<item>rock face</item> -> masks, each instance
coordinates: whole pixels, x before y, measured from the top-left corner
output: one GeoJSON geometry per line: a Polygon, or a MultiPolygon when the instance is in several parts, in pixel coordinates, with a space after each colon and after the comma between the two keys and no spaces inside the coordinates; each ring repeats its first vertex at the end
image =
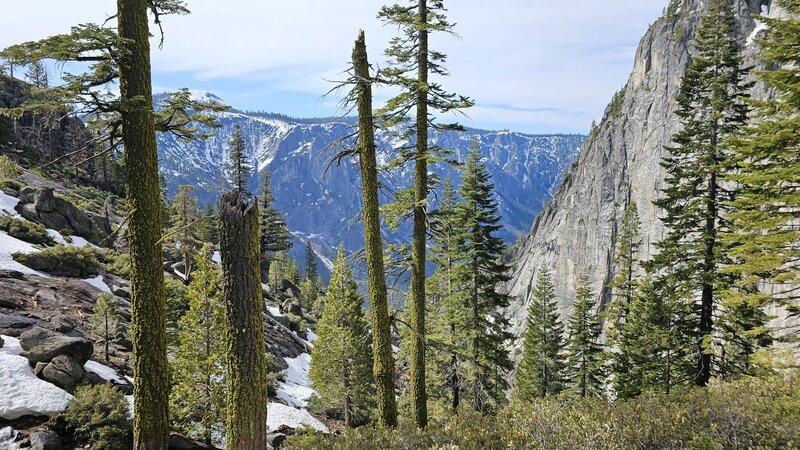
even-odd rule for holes
{"type": "MultiPolygon", "coordinates": [[[[679,124],[675,115],[675,99],[692,53],[691,43],[700,18],[705,11],[707,0],[673,0],[665,15],[656,21],[641,40],[629,81],[606,109],[603,120],[587,139],[577,160],[567,174],[551,201],[537,217],[529,234],[520,241],[514,256],[514,272],[509,287],[516,300],[507,311],[516,336],[521,337],[524,331],[526,312],[538,267],[543,264],[553,271],[557,296],[562,315],[570,311],[578,275],[585,271],[590,277],[593,290],[597,295],[599,308],[611,299],[611,291],[606,286],[616,273],[613,260],[620,221],[629,202],[635,202],[641,217],[643,241],[638,258],[647,260],[655,251],[654,244],[662,238],[664,230],[652,201],[657,198],[663,185],[664,171],[659,163],[679,124]]],[[[758,14],[778,15],[782,12],[768,0],[735,0],[739,33],[746,57],[746,64],[756,65],[757,47],[752,41],[758,14]]],[[[769,94],[763,84],[757,84],[751,93],[755,98],[764,98],[769,94]]]]}
{"type": "Polygon", "coordinates": [[[31,433],[29,437],[31,446],[31,450],[61,450],[63,447],[60,438],[57,433],[50,431],[38,431],[31,433]]]}
{"type": "Polygon", "coordinates": [[[15,208],[25,219],[41,223],[46,227],[57,231],[68,230],[73,234],[84,238],[90,242],[98,245],[112,232],[109,219],[91,213],[85,212],[65,199],[55,196],[52,188],[38,188],[26,187],[21,190],[19,198],[20,202],[15,208]]]}

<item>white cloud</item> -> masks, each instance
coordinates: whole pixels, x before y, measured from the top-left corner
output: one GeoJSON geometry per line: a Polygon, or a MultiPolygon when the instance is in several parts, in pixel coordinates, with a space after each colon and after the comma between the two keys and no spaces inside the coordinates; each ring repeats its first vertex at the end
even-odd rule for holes
{"type": "MultiPolygon", "coordinates": [[[[600,115],[613,92],[623,84],[631,68],[635,46],[649,24],[658,17],[667,0],[572,0],[563,2],[532,0],[451,0],[446,3],[461,39],[437,35],[431,44],[449,54],[448,66],[452,74],[445,86],[476,99],[482,108],[470,113],[476,122],[493,117],[531,131],[530,120],[574,130],[586,129],[592,117],[600,115]],[[562,114],[535,110],[548,109],[573,112],[562,114]],[[509,105],[513,108],[504,109],[485,105],[509,105]]],[[[265,90],[321,95],[331,86],[322,78],[334,78],[346,66],[357,29],[365,28],[371,60],[381,64],[383,47],[395,30],[375,18],[382,1],[362,0],[293,0],[285,3],[260,0],[189,0],[192,15],[165,18],[166,41],[163,50],[153,52],[154,74],[188,85],[220,84],[237,96],[237,82],[262,83],[265,90]]],[[[115,0],[83,0],[76,2],[32,0],[5,5],[0,20],[0,47],[68,30],[71,24],[104,20],[115,8],[115,0]]]]}

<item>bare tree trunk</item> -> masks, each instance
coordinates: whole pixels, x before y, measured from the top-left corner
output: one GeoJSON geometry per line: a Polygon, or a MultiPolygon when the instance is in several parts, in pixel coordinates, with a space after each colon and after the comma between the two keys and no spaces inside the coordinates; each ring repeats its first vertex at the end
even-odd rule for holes
{"type": "Polygon", "coordinates": [[[391,346],[391,325],[388,313],[388,304],[379,211],[377,168],[373,121],[371,81],[364,34],[362,30],[356,41],[352,56],[355,73],[358,82],[359,140],[359,158],[362,182],[364,228],[373,346],[373,370],[375,379],[378,425],[384,427],[395,427],[397,423],[397,411],[394,382],[395,378],[394,365],[394,357],[391,346]]]}
{"type": "Polygon", "coordinates": [[[266,353],[262,307],[262,291],[259,266],[260,256],[258,233],[258,207],[255,201],[244,199],[241,193],[235,191],[223,195],[220,205],[220,215],[221,229],[220,238],[223,274],[223,289],[227,323],[225,336],[227,352],[228,379],[227,418],[226,428],[227,433],[226,448],[239,450],[262,449],[267,447],[267,382],[266,353]]]}

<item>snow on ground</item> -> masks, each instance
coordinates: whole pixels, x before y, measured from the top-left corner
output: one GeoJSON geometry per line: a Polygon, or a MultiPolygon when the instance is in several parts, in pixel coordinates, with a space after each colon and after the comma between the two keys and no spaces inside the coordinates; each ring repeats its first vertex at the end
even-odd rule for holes
{"type": "Polygon", "coordinates": [[[128,403],[129,409],[129,418],[133,420],[134,412],[134,396],[132,395],[126,395],[125,398],[128,403]]]}
{"type": "Polygon", "coordinates": [[[6,215],[14,217],[20,217],[15,208],[19,201],[17,198],[10,196],[6,194],[0,189],[0,215],[6,215]]]}
{"type": "Polygon", "coordinates": [[[4,269],[16,271],[30,275],[35,275],[43,277],[47,277],[47,275],[29,268],[13,260],[11,255],[16,252],[25,253],[32,253],[39,250],[31,244],[9,236],[6,232],[0,231],[0,269],[4,269]]]}
{"type": "MultiPolygon", "coordinates": [[[[755,25],[754,29],[748,37],[746,42],[749,47],[754,42],[758,35],[758,33],[768,28],[767,24],[754,18],[755,25]]],[[[761,5],[761,16],[768,16],[770,11],[768,5],[761,5]]]]}
{"type": "Polygon", "coordinates": [[[311,355],[307,353],[303,353],[295,358],[284,358],[284,359],[288,365],[286,380],[302,386],[310,386],[311,384],[308,374],[309,374],[311,359],[311,355]]]}
{"type": "Polygon", "coordinates": [[[282,317],[283,315],[278,307],[272,306],[267,305],[266,307],[270,314],[274,317],[282,317]]]}
{"type": "Polygon", "coordinates": [[[20,448],[14,441],[15,441],[19,432],[10,426],[5,426],[7,427],[0,428],[0,449],[11,450],[16,450],[20,448]]]}
{"type": "Polygon", "coordinates": [[[301,407],[306,407],[309,399],[315,392],[311,387],[311,383],[308,375],[310,367],[311,356],[307,353],[304,353],[295,358],[284,358],[288,366],[287,373],[285,381],[279,383],[276,389],[277,397],[287,402],[290,406],[301,407]]]}
{"type": "Polygon", "coordinates": [[[5,343],[0,350],[0,419],[13,420],[25,415],[42,416],[49,416],[63,411],[72,398],[70,394],[52,384],[37,378],[31,369],[28,360],[18,354],[21,350],[18,339],[12,337],[2,336],[5,343]]]}
{"type": "Polygon", "coordinates": [[[309,330],[308,332],[307,330],[307,341],[311,344],[313,344],[317,338],[317,335],[313,332],[309,330]]]}
{"type": "Polygon", "coordinates": [[[85,239],[79,236],[70,236],[71,242],[67,241],[65,237],[59,232],[55,230],[51,229],[46,229],[47,233],[51,236],[56,243],[63,245],[78,247],[91,246],[97,248],[95,245],[90,243],[85,239]]]}
{"type": "Polygon", "coordinates": [[[105,380],[110,381],[114,381],[120,383],[125,383],[125,380],[118,375],[115,369],[95,361],[90,360],[83,366],[86,371],[92,372],[98,375],[105,380]]]}
{"type": "Polygon", "coordinates": [[[211,258],[211,261],[217,263],[221,263],[221,253],[218,251],[214,251],[211,258]]]}
{"type": "Polygon", "coordinates": [[[272,432],[278,429],[282,425],[286,425],[292,428],[305,427],[310,427],[319,431],[325,432],[329,432],[328,428],[321,422],[312,416],[307,410],[295,408],[278,403],[271,402],[268,404],[267,417],[267,421],[268,431],[272,432]]]}
{"type": "Polygon", "coordinates": [[[109,287],[104,281],[102,275],[97,276],[92,278],[84,279],[83,281],[91,285],[101,291],[107,293],[111,293],[111,289],[109,287]]]}

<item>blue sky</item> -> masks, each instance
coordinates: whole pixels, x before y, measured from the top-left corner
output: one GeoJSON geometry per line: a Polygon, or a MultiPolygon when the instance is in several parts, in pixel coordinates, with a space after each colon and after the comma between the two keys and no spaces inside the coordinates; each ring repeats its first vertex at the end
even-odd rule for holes
{"type": "MultiPolygon", "coordinates": [[[[638,41],[649,26],[662,12],[668,0],[580,0],[558,1],[528,0],[448,0],[446,4],[460,37],[436,36],[430,45],[447,53],[451,76],[442,82],[446,88],[474,98],[476,104],[461,121],[466,126],[489,129],[508,129],[531,133],[586,132],[594,118],[599,119],[612,94],[623,85],[629,75],[638,41]]],[[[165,18],[166,40],[163,49],[153,52],[154,89],[161,91],[185,87],[213,92],[238,109],[271,111],[301,117],[336,115],[337,97],[321,98],[346,67],[357,29],[365,29],[371,62],[383,66],[382,50],[396,30],[383,25],[375,16],[383,1],[363,0],[292,0],[284,3],[261,0],[188,0],[192,15],[165,18]]],[[[0,47],[67,31],[72,24],[103,21],[115,9],[115,0],[84,0],[78,1],[29,0],[4,5],[0,23],[0,47]]],[[[391,91],[376,91],[377,103],[391,95],[391,91]]]]}

